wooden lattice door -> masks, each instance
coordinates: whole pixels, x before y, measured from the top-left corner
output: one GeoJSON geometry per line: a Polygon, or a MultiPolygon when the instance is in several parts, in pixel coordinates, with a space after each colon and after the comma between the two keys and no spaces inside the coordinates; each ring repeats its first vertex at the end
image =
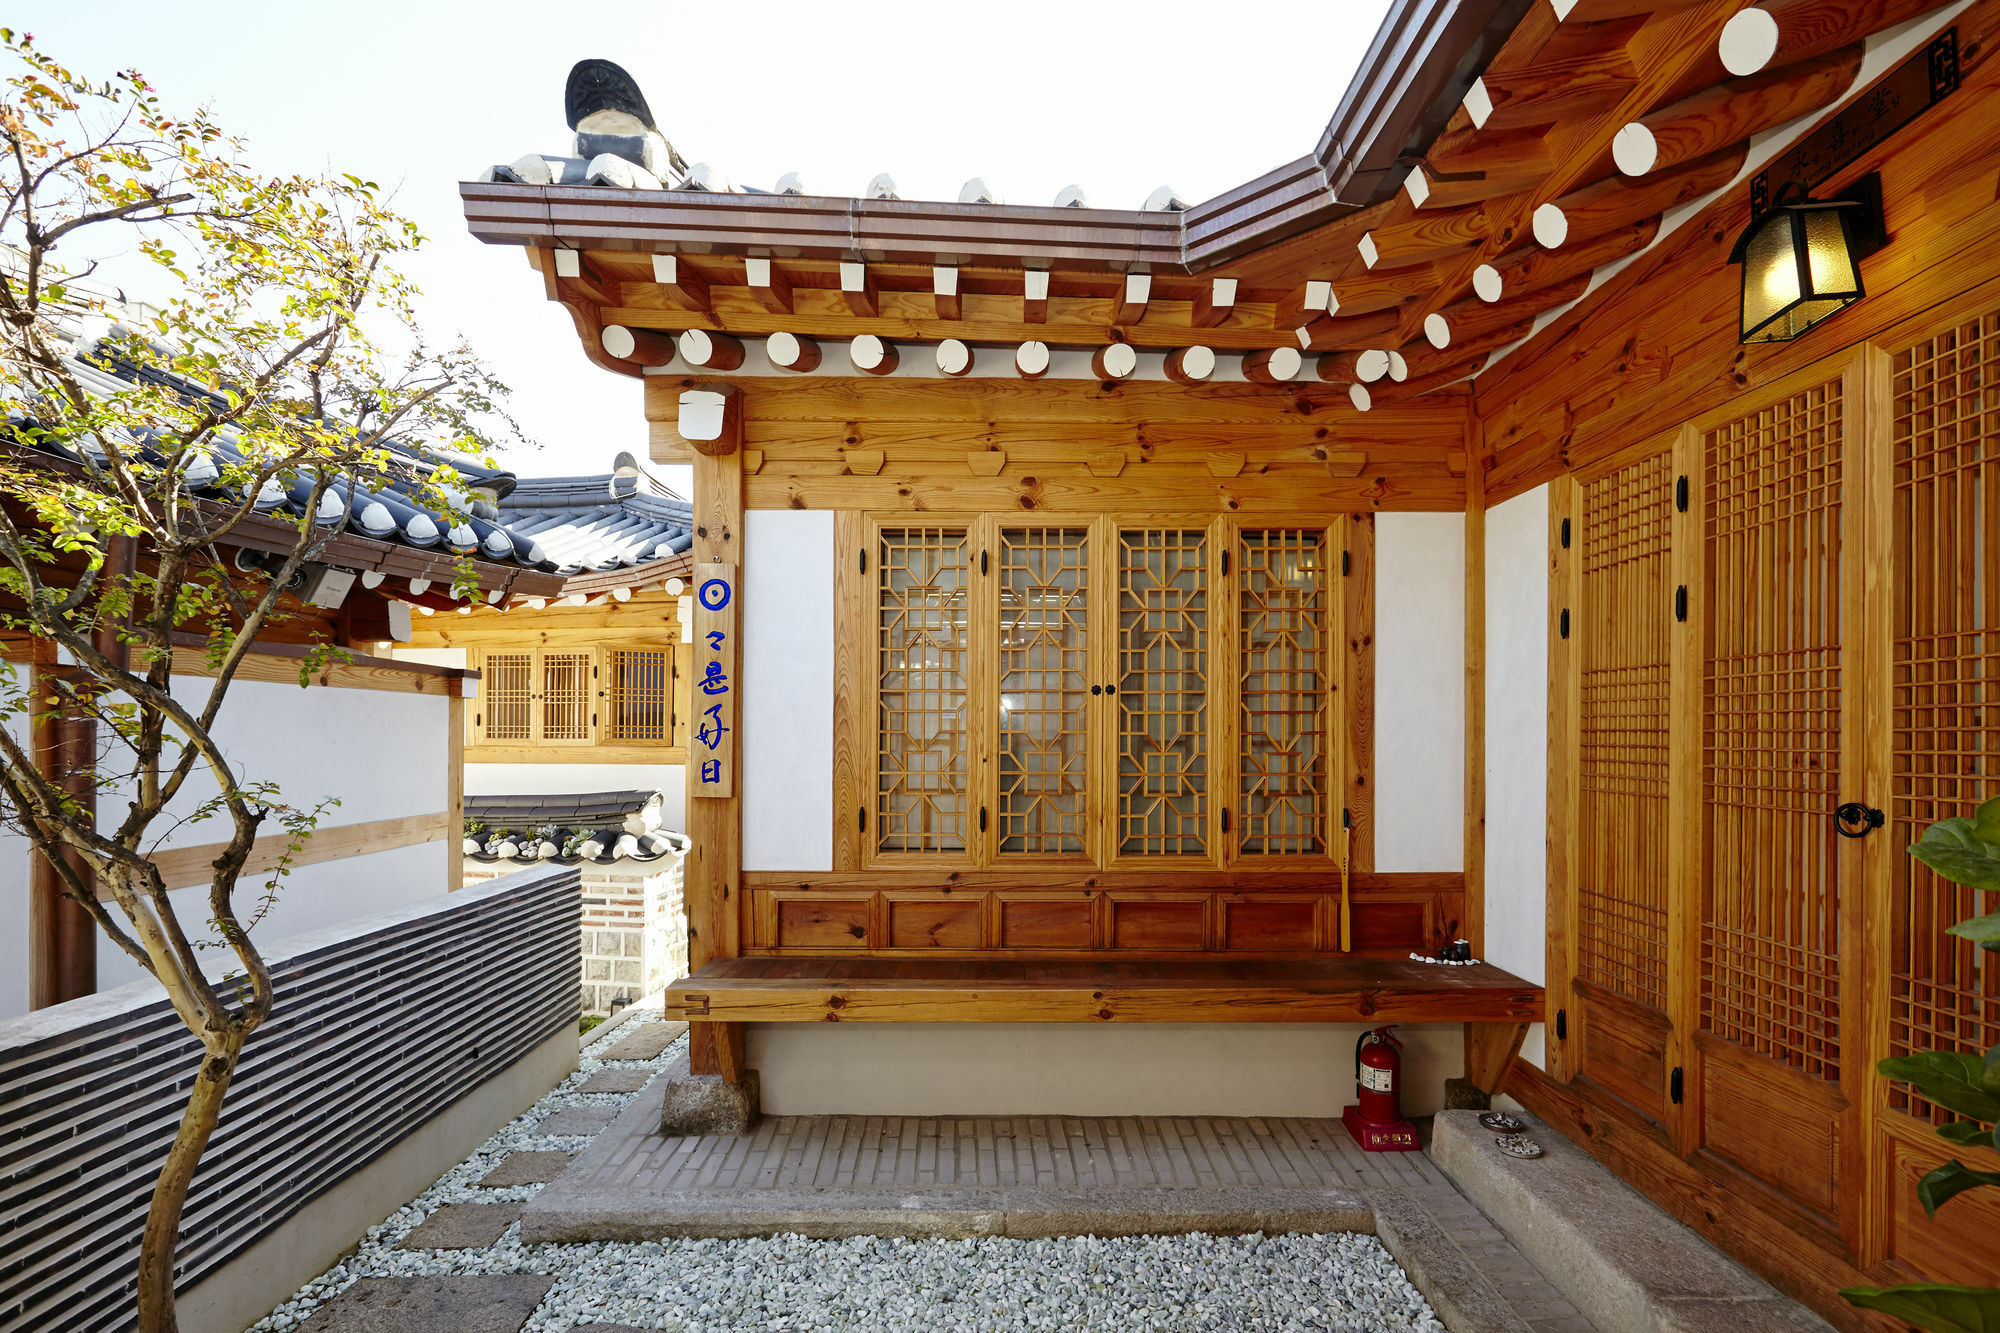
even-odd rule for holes
{"type": "Polygon", "coordinates": [[[1651,1119],[1665,1118],[1669,1099],[1668,927],[1670,734],[1670,636],[1675,588],[1671,566],[1677,473],[1671,441],[1661,441],[1644,457],[1580,479],[1565,492],[1557,542],[1567,541],[1573,604],[1560,641],[1575,703],[1573,874],[1566,917],[1572,971],[1565,1007],[1569,1073],[1590,1080],[1651,1119]]]}
{"type": "Polygon", "coordinates": [[[1878,806],[1887,800],[1871,744],[1870,673],[1881,669],[1870,631],[1885,613],[1875,489],[1884,478],[1869,454],[1881,434],[1866,423],[1880,396],[1869,377],[1880,358],[1864,349],[1779,383],[1748,411],[1740,405],[1697,422],[1691,452],[1702,540],[1695,571],[1689,712],[1684,743],[1699,750],[1689,776],[1693,841],[1685,908],[1686,985],[1682,1137],[1685,1146],[1723,1159],[1822,1218],[1853,1242],[1859,1228],[1863,1149],[1859,1105],[1874,1075],[1869,1062],[1862,914],[1887,871],[1887,839],[1843,836],[1835,812],[1846,801],[1878,806]]]}

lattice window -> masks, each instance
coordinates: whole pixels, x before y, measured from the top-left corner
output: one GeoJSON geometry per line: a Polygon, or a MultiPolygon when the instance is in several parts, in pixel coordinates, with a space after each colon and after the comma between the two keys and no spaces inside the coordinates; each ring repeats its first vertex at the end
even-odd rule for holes
{"type": "Polygon", "coordinates": [[[669,742],[673,739],[672,674],[671,649],[610,650],[605,670],[606,739],[626,743],[669,742]]]}
{"type": "Polygon", "coordinates": [[[967,539],[963,529],[883,529],[879,539],[876,617],[879,704],[875,841],[882,852],[948,852],[966,849],[967,764],[967,539]]]}
{"type": "Polygon", "coordinates": [[[1327,776],[1328,699],[1326,676],[1324,533],[1310,530],[1245,531],[1241,536],[1239,579],[1241,850],[1247,855],[1314,854],[1324,852],[1327,776]]]}
{"type": "Polygon", "coordinates": [[[1710,626],[1705,678],[1705,803],[1709,828],[1701,936],[1701,1000],[1704,1025],[1723,1038],[1827,1080],[1838,1078],[1840,1058],[1839,883],[1833,810],[1839,801],[1842,660],[1840,611],[1842,401],[1837,378],[1706,435],[1708,530],[1706,554],[1710,626]]]}
{"type": "MultiPolygon", "coordinates": [[[[1894,665],[1893,684],[1894,771],[1887,837],[1900,849],[1938,819],[1971,814],[1981,801],[2000,794],[2000,313],[1959,324],[1896,355],[1893,364],[1894,550],[1899,553],[1893,600],[1894,665]]],[[[1947,927],[1993,906],[1970,889],[1944,881],[1909,856],[1891,856],[1889,1042],[1894,1056],[1925,1050],[1981,1051],[2000,1040],[2000,957],[1944,933],[1947,927]]],[[[1894,1083],[1891,1104],[1939,1122],[1956,1119],[1894,1083]]]]}
{"type": "Polygon", "coordinates": [[[1579,783],[1580,797],[1576,964],[1578,975],[1645,1005],[1664,1010],[1666,999],[1670,534],[1673,476],[1671,454],[1661,453],[1582,486],[1582,590],[1577,633],[1581,658],[1579,783]]]}
{"type": "Polygon", "coordinates": [[[592,738],[593,694],[591,679],[592,654],[588,652],[544,653],[542,664],[542,739],[549,742],[570,741],[588,741],[592,738]]]}
{"type": "Polygon", "coordinates": [[[1076,854],[1086,851],[1087,660],[1086,656],[1087,534],[1083,529],[1001,530],[999,541],[1000,602],[998,775],[999,851],[1003,853],[1076,854]]]}
{"type": "Polygon", "coordinates": [[[512,654],[487,653],[481,665],[480,710],[483,721],[482,738],[495,741],[532,739],[533,655],[528,653],[512,654]]]}
{"type": "Polygon", "coordinates": [[[1119,534],[1118,841],[1120,853],[1132,855],[1204,854],[1207,850],[1208,608],[1207,536],[1201,529],[1126,530],[1119,534]]]}

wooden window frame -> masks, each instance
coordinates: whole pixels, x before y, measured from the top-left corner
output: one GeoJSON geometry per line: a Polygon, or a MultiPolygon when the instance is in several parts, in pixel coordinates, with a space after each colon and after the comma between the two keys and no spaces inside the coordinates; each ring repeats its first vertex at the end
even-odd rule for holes
{"type": "Polygon", "coordinates": [[[1373,516],[1340,515],[1320,522],[1173,513],[1104,513],[836,512],[836,604],[834,838],[836,869],[882,871],[997,869],[1146,871],[1170,875],[1240,869],[1340,874],[1344,839],[1350,871],[1368,873],[1373,864],[1368,794],[1372,788],[1373,516]],[[1002,529],[1081,528],[1089,532],[1086,653],[1091,684],[1115,679],[1119,669],[1117,540],[1120,531],[1167,527],[1204,531],[1208,542],[1210,707],[1207,725],[1209,791],[1229,794],[1207,802],[1207,854],[1145,856],[1119,853],[1117,695],[1094,696],[1088,701],[1086,853],[999,853],[998,713],[979,702],[998,695],[1000,601],[999,534],[1002,529]],[[965,530],[967,543],[967,722],[966,845],[964,851],[888,852],[878,850],[876,826],[882,809],[876,760],[881,700],[876,621],[882,532],[915,527],[965,530]],[[1320,852],[1252,855],[1241,852],[1239,682],[1242,650],[1238,573],[1244,532],[1301,529],[1322,533],[1322,633],[1327,715],[1323,848],[1320,852]],[[983,833],[976,818],[983,805],[989,816],[983,833]]]}
{"type": "Polygon", "coordinates": [[[690,646],[663,638],[586,647],[484,647],[468,649],[468,665],[485,676],[487,659],[497,656],[527,656],[532,687],[528,738],[489,738],[485,733],[485,695],[468,701],[474,712],[467,729],[468,760],[483,763],[625,763],[686,764],[689,708],[683,694],[689,680],[690,646]],[[613,652],[659,652],[667,655],[669,735],[657,740],[616,738],[607,715],[610,687],[606,675],[613,652]],[[551,739],[545,737],[545,671],[548,657],[574,655],[588,658],[588,707],[592,718],[587,738],[551,739]]]}

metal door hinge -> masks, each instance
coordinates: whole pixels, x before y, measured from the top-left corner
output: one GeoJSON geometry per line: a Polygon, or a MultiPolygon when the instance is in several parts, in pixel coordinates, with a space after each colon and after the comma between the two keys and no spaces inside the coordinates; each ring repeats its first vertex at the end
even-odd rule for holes
{"type": "Polygon", "coordinates": [[[1563,608],[1560,613],[1559,622],[1559,633],[1561,639],[1568,640],[1570,633],[1570,613],[1567,608],[1563,608]]]}
{"type": "Polygon", "coordinates": [[[1558,1040],[1566,1040],[1567,1034],[1567,1020],[1566,1009],[1559,1008],[1555,1018],[1555,1033],[1558,1040]]]}
{"type": "Polygon", "coordinates": [[[983,575],[987,573],[989,568],[989,553],[983,549],[980,554],[980,573],[983,575]]]}
{"type": "Polygon", "coordinates": [[[1675,486],[1675,503],[1678,512],[1687,513],[1689,506],[1689,484],[1688,477],[1683,474],[1677,478],[1675,486]]]}
{"type": "Polygon", "coordinates": [[[1560,531],[1560,545],[1562,549],[1569,550],[1571,543],[1571,521],[1568,517],[1561,520],[1560,531]]]}
{"type": "Polygon", "coordinates": [[[987,807],[982,805],[979,814],[979,830],[983,833],[988,830],[988,811],[987,807]]]}
{"type": "Polygon", "coordinates": [[[867,570],[867,551],[863,548],[859,553],[859,572],[865,574],[867,570]]]}
{"type": "Polygon", "coordinates": [[[1352,816],[1350,808],[1343,807],[1342,812],[1342,827],[1345,829],[1351,829],[1352,825],[1352,816]]]}
{"type": "Polygon", "coordinates": [[[1671,1072],[1669,1083],[1669,1095],[1672,1102],[1677,1105],[1682,1103],[1684,1090],[1684,1068],[1676,1066],[1671,1072]]]}
{"type": "Polygon", "coordinates": [[[1230,813],[1227,807],[1220,809],[1221,830],[1226,835],[1230,830],[1230,813]]]}
{"type": "Polygon", "coordinates": [[[860,831],[865,833],[867,826],[867,808],[864,806],[858,808],[858,826],[860,831]]]}
{"type": "Polygon", "coordinates": [[[1225,549],[1220,552],[1220,568],[1223,575],[1227,576],[1230,571],[1230,554],[1229,550],[1225,549]]]}
{"type": "Polygon", "coordinates": [[[1345,550],[1342,552],[1341,571],[1343,577],[1351,575],[1351,553],[1345,550]]]}
{"type": "Polygon", "coordinates": [[[1679,585],[1676,590],[1674,604],[1676,622],[1686,622],[1688,615],[1688,591],[1686,585],[1679,585]]]}

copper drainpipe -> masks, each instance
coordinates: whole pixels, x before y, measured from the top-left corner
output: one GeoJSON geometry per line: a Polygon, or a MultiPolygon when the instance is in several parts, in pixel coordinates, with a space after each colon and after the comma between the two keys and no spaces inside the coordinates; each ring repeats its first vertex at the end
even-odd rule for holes
{"type": "MultiPolygon", "coordinates": [[[[97,986],[97,939],[94,921],[84,907],[65,894],[65,880],[43,855],[31,855],[29,931],[29,1008],[37,1009],[95,993],[97,986]]],[[[63,708],[48,716],[36,717],[31,744],[38,769],[46,779],[67,791],[91,818],[95,817],[96,795],[88,777],[97,761],[97,731],[94,718],[78,710],[63,708]]],[[[90,678],[77,668],[57,665],[53,645],[38,641],[32,678],[37,702],[56,696],[59,682],[82,688],[90,678]]],[[[131,537],[113,537],[108,546],[104,576],[107,582],[128,578],[137,566],[137,542],[131,537]]],[[[100,626],[95,636],[95,648],[123,668],[129,665],[129,647],[118,640],[115,626],[100,626]]],[[[77,852],[61,854],[83,883],[94,888],[94,877],[77,852]]]]}

